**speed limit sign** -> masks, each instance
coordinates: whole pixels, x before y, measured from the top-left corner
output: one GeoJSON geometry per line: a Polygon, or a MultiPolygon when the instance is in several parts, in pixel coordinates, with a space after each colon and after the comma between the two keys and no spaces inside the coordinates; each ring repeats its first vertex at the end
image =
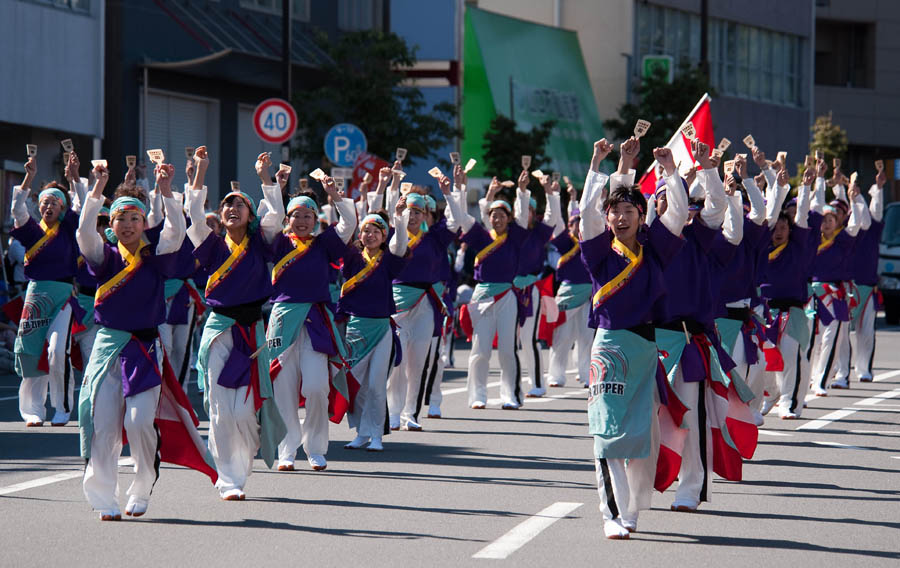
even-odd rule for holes
{"type": "Polygon", "coordinates": [[[253,114],[253,122],[254,130],[261,140],[268,143],[279,144],[291,140],[297,128],[297,115],[291,104],[280,98],[271,98],[264,101],[257,106],[253,114]]]}

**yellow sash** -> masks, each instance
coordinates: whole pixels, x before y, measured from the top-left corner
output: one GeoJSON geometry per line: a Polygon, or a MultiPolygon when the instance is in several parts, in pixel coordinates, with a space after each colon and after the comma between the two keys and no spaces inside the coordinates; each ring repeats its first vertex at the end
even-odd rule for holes
{"type": "Polygon", "coordinates": [[[777,247],[771,252],[768,255],[768,261],[771,262],[777,259],[786,247],[788,243],[786,242],[777,247]]]}
{"type": "Polygon", "coordinates": [[[629,260],[629,264],[618,274],[612,279],[601,287],[593,297],[593,307],[596,308],[605,302],[624,287],[632,277],[643,261],[643,248],[640,244],[637,256],[626,246],[617,239],[613,238],[612,249],[622,256],[629,260]]]}
{"type": "Polygon", "coordinates": [[[79,269],[83,267],[86,261],[85,260],[83,256],[84,255],[79,255],[77,259],[77,265],[79,269]]]}
{"type": "Polygon", "coordinates": [[[559,269],[564,264],[570,260],[574,257],[579,254],[580,250],[580,245],[577,239],[570,233],[568,233],[573,243],[573,247],[567,252],[559,258],[556,269],[559,269]]]}
{"type": "Polygon", "coordinates": [[[25,265],[29,264],[58,234],[59,230],[59,221],[55,222],[52,226],[48,226],[43,219],[39,224],[44,233],[44,235],[33,245],[28,250],[25,255],[25,265]]]}
{"type": "Polygon", "coordinates": [[[246,255],[249,242],[249,234],[246,234],[240,244],[236,244],[226,235],[225,239],[226,245],[231,253],[225,261],[208,279],[205,289],[205,295],[208,297],[212,290],[219,285],[242,259],[246,255]]]}
{"type": "Polygon", "coordinates": [[[291,251],[287,254],[273,267],[272,274],[272,283],[274,285],[291,263],[300,258],[309,251],[313,243],[314,237],[311,237],[305,240],[290,233],[289,237],[294,247],[291,251]]]}
{"type": "Polygon", "coordinates": [[[408,231],[408,244],[407,249],[411,250],[415,249],[420,243],[425,233],[425,231],[420,228],[419,232],[414,235],[408,231]]]}
{"type": "Polygon", "coordinates": [[[828,238],[825,238],[823,234],[820,238],[820,243],[817,249],[817,254],[820,254],[829,248],[833,245],[836,238],[840,233],[844,227],[840,227],[829,240],[828,238]]]}
{"type": "Polygon", "coordinates": [[[363,256],[366,261],[366,265],[356,274],[342,285],[341,290],[341,296],[343,296],[369,277],[378,266],[383,258],[383,251],[380,250],[375,256],[370,258],[367,250],[363,250],[363,256]]]}
{"type": "Polygon", "coordinates": [[[474,263],[477,267],[486,258],[506,242],[508,236],[508,232],[498,236],[496,232],[492,229],[490,233],[493,240],[490,244],[479,252],[476,256],[474,263]]]}
{"type": "Polygon", "coordinates": [[[142,239],[135,254],[131,254],[120,241],[117,245],[118,250],[126,266],[116,274],[109,280],[96,289],[94,305],[97,306],[107,299],[121,288],[136,272],[142,263],[141,251],[148,243],[142,239]]]}

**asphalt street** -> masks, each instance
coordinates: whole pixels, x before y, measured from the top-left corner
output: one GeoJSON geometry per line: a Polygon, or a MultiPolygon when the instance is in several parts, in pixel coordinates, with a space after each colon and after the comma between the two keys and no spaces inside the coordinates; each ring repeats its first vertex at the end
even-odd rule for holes
{"type": "MultiPolygon", "coordinates": [[[[612,562],[624,566],[789,566],[899,566],[900,537],[900,328],[878,330],[875,381],[810,401],[802,421],[781,421],[773,412],[761,429],[756,456],[745,464],[743,482],[714,481],[711,500],[693,514],[670,512],[673,490],[653,496],[653,509],[641,514],[637,531],[628,542],[603,539],[585,406],[587,392],[574,384],[550,390],[546,399],[529,399],[519,411],[502,411],[496,398],[482,411],[466,407],[464,368],[468,353],[462,344],[444,381],[443,419],[423,419],[424,432],[395,432],[386,437],[383,454],[342,449],[353,436],[346,424],[332,425],[327,471],[312,472],[301,454],[296,473],[271,471],[258,459],[243,502],[223,502],[205,475],[164,463],[146,517],[101,523],[82,495],[77,426],[26,428],[17,413],[17,377],[0,377],[0,533],[4,551],[0,566],[231,565],[249,564],[327,566],[476,566],[500,563],[533,566],[594,566],[612,562]]],[[[122,507],[131,476],[126,449],[119,471],[122,507]]],[[[496,359],[492,367],[490,396],[498,397],[496,359]]],[[[196,409],[201,407],[195,384],[189,390],[196,409]]]]}

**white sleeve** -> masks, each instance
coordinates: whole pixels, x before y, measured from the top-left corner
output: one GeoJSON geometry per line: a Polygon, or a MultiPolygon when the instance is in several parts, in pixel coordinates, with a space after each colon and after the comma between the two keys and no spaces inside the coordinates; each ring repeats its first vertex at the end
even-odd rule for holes
{"type": "Polygon", "coordinates": [[[157,244],[156,253],[160,255],[172,253],[179,250],[184,240],[186,223],[181,208],[181,204],[175,197],[170,198],[163,198],[164,206],[166,211],[164,224],[157,244]]]}
{"type": "Polygon", "coordinates": [[[524,229],[529,229],[529,218],[530,190],[522,190],[517,187],[516,192],[516,197],[514,203],[514,219],[517,224],[524,229]]]}
{"type": "Polygon", "coordinates": [[[656,198],[655,194],[651,195],[647,202],[647,211],[646,215],[645,222],[648,226],[655,220],[657,216],[656,205],[656,198]]]}
{"type": "Polygon", "coordinates": [[[869,208],[864,199],[860,194],[854,200],[853,206],[859,205],[858,212],[860,220],[860,226],[861,230],[867,230],[871,227],[872,219],[869,208]]]}
{"type": "Polygon", "coordinates": [[[284,204],[282,198],[280,186],[276,183],[271,185],[263,184],[261,186],[263,197],[260,207],[265,206],[265,212],[261,215],[260,224],[262,235],[266,243],[272,243],[277,235],[282,231],[285,215],[284,204]]]}
{"type": "Polygon", "coordinates": [[[855,200],[850,205],[850,215],[847,223],[846,230],[849,235],[855,237],[861,228],[863,219],[862,218],[865,207],[866,209],[864,200],[861,199],[855,200]]]}
{"type": "Polygon", "coordinates": [[[400,193],[399,189],[395,190],[391,190],[390,185],[386,190],[386,196],[385,209],[389,216],[389,218],[393,219],[396,206],[399,201],[400,197],[400,193]]]}
{"type": "Polygon", "coordinates": [[[664,177],[667,188],[666,194],[667,202],[666,211],[660,216],[660,220],[673,235],[680,236],[688,217],[688,199],[679,175],[676,172],[669,176],[664,177]]]}
{"type": "Polygon", "coordinates": [[[375,211],[382,208],[384,199],[384,193],[368,192],[367,195],[367,211],[375,211]]]}
{"type": "Polygon", "coordinates": [[[24,225],[30,217],[27,204],[30,195],[31,189],[26,190],[22,190],[21,186],[18,185],[14,187],[11,211],[11,214],[15,222],[15,227],[18,228],[24,225]]]}
{"type": "Polygon", "coordinates": [[[195,248],[201,245],[212,231],[207,225],[205,216],[204,205],[207,194],[207,186],[204,185],[200,190],[189,189],[190,195],[190,205],[189,214],[191,221],[191,225],[186,232],[195,248]]]}
{"type": "Polygon", "coordinates": [[[407,209],[399,216],[393,214],[394,233],[389,243],[389,249],[392,254],[402,257],[406,254],[408,242],[408,236],[407,229],[409,217],[409,210],[407,209]]]}
{"type": "Polygon", "coordinates": [[[734,245],[739,245],[743,237],[743,208],[742,199],[740,193],[736,191],[736,195],[726,196],[728,204],[722,227],[722,231],[723,235],[728,242],[734,245]]]}
{"type": "Polygon", "coordinates": [[[543,221],[546,224],[553,227],[553,237],[557,236],[563,229],[565,225],[562,220],[560,198],[559,193],[553,193],[546,196],[547,203],[543,221]]]}
{"type": "Polygon", "coordinates": [[[452,232],[456,232],[459,228],[464,233],[468,232],[474,222],[473,218],[461,210],[460,205],[451,192],[451,195],[445,196],[446,204],[445,214],[447,223],[447,228],[452,232]]]}
{"type": "Polygon", "coordinates": [[[776,224],[784,202],[791,189],[789,185],[767,187],[766,192],[767,199],[765,204],[766,208],[766,218],[767,224],[770,229],[774,228],[776,224]]]}
{"type": "MultiPolygon", "coordinates": [[[[845,186],[840,184],[836,184],[838,185],[833,186],[833,190],[835,198],[848,203],[845,186]]],[[[820,178],[823,180],[822,183],[824,186],[824,178],[820,178]]],[[[819,179],[821,179],[817,177],[817,184],[819,179]]]]}
{"type": "Polygon", "coordinates": [[[798,188],[797,207],[794,221],[797,226],[803,228],[808,228],[808,217],[810,209],[810,188],[806,185],[802,185],[798,188]]]}
{"type": "Polygon", "coordinates": [[[743,185],[747,193],[750,204],[750,211],[747,217],[754,223],[761,226],[766,219],[765,210],[765,203],[761,192],[754,179],[748,177],[743,180],[743,185]]]}
{"type": "Polygon", "coordinates": [[[880,188],[874,183],[869,192],[871,199],[869,207],[870,215],[875,222],[880,222],[883,217],[883,206],[884,200],[883,193],[883,189],[880,188]]]}
{"type": "Polygon", "coordinates": [[[76,214],[80,212],[88,192],[88,185],[89,181],[87,178],[79,177],[77,181],[70,181],[70,186],[71,188],[70,195],[72,199],[71,208],[76,214]]]}
{"type": "Polygon", "coordinates": [[[147,218],[147,223],[149,228],[157,227],[164,219],[164,214],[163,197],[160,191],[154,189],[148,194],[149,208],[149,212],[147,218]]]}
{"type": "MultiPolygon", "coordinates": [[[[609,175],[589,169],[585,181],[581,199],[579,205],[581,212],[582,220],[589,212],[591,207],[596,207],[598,211],[602,208],[602,195],[607,182],[612,178],[609,175]]],[[[613,178],[616,182],[621,183],[626,176],[614,174],[617,177],[613,178]]]]}
{"type": "Polygon", "coordinates": [[[725,215],[727,208],[727,197],[724,191],[724,185],[720,177],[717,168],[698,171],[698,178],[706,191],[704,206],[700,213],[700,216],[706,226],[712,228],[719,228],[724,220],[725,215]]]}
{"type": "Polygon", "coordinates": [[[345,244],[349,243],[357,227],[357,219],[353,199],[345,198],[335,203],[336,208],[339,215],[339,219],[335,229],[338,235],[345,244]]]}
{"type": "Polygon", "coordinates": [[[627,174],[620,174],[615,172],[609,176],[610,186],[610,191],[619,187],[630,187],[634,185],[634,179],[637,172],[631,168],[627,174]]]}
{"type": "Polygon", "coordinates": [[[456,272],[460,272],[463,270],[465,262],[465,250],[461,248],[456,251],[454,265],[454,269],[456,272]]]}
{"type": "Polygon", "coordinates": [[[104,198],[99,199],[88,196],[80,214],[78,227],[76,231],[76,240],[82,255],[90,262],[97,265],[104,261],[103,240],[96,229],[97,216],[104,203],[104,198]]]}
{"type": "Polygon", "coordinates": [[[762,167],[761,172],[765,178],[767,183],[767,187],[773,187],[777,185],[777,175],[775,171],[770,167],[767,166],[763,168],[762,167]]]}
{"type": "Polygon", "coordinates": [[[817,178],[815,182],[815,189],[811,196],[810,209],[820,214],[823,212],[826,197],[825,196],[826,192],[824,178],[817,178]]]}
{"type": "Polygon", "coordinates": [[[490,226],[489,211],[489,204],[486,198],[481,198],[478,202],[479,208],[481,215],[481,222],[485,227],[490,226]]]}

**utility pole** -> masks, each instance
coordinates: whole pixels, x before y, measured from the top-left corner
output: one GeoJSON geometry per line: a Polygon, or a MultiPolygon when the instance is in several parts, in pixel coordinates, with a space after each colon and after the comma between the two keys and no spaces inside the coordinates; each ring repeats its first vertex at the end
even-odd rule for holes
{"type": "Polygon", "coordinates": [[[700,15],[700,68],[706,80],[709,81],[708,25],[709,23],[708,0],[701,0],[700,15]]]}
{"type": "MultiPolygon", "coordinates": [[[[282,0],[282,94],[284,99],[292,105],[291,53],[291,43],[292,25],[291,10],[292,0],[282,0]]],[[[282,144],[281,153],[281,161],[289,164],[291,155],[291,144],[289,140],[282,144]]]]}

